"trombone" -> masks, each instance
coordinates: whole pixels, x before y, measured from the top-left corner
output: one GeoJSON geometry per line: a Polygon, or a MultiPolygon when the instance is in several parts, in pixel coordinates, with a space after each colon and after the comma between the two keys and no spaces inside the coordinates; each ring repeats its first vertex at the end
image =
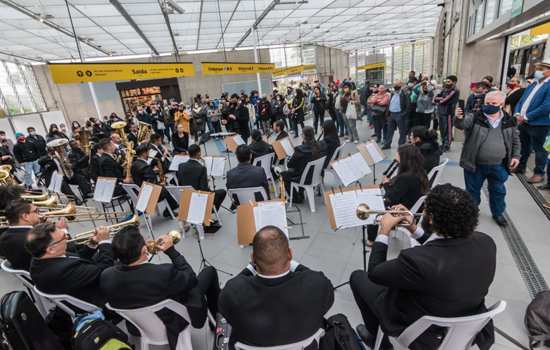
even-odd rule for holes
{"type": "Polygon", "coordinates": [[[76,206],[74,202],[69,202],[69,204],[63,208],[58,210],[54,210],[44,213],[42,217],[49,218],[66,218],[72,222],[84,222],[96,219],[99,220],[106,217],[109,219],[117,218],[120,216],[124,216],[126,213],[118,211],[112,212],[103,212],[97,211],[93,208],[84,207],[80,206],[76,206]],[[80,217],[83,217],[77,220],[75,219],[80,217]]]}
{"type": "MultiPolygon", "coordinates": [[[[94,230],[86,231],[76,235],[72,238],[67,241],[69,243],[73,242],[79,245],[83,244],[87,244],[91,242],[93,237],[97,234],[95,228],[94,230]]],[[[119,223],[108,226],[107,227],[110,233],[110,237],[112,237],[119,231],[123,228],[127,226],[134,225],[139,223],[139,216],[135,213],[134,216],[129,220],[119,223]]]]}

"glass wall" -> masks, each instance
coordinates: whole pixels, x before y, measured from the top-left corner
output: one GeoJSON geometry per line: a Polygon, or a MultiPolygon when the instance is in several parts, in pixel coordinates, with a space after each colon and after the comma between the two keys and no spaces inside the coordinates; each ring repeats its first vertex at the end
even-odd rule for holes
{"type": "Polygon", "coordinates": [[[275,64],[276,67],[289,67],[296,66],[304,64],[315,64],[315,46],[302,46],[304,47],[297,46],[289,47],[273,48],[269,50],[271,62],[275,64]]]}
{"type": "Polygon", "coordinates": [[[8,115],[14,116],[20,114],[24,114],[36,112],[41,112],[46,110],[44,101],[31,67],[23,64],[5,61],[0,61],[0,94],[2,98],[0,98],[0,117],[4,117],[8,115]]]}

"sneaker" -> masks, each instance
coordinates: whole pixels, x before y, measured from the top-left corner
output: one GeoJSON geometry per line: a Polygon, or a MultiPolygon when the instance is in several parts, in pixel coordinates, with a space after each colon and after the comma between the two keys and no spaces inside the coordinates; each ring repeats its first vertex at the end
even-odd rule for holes
{"type": "Polygon", "coordinates": [[[531,184],[535,184],[540,183],[544,181],[544,176],[536,174],[535,174],[526,181],[531,184]]]}
{"type": "Polygon", "coordinates": [[[507,221],[503,216],[498,216],[500,217],[495,217],[493,218],[496,223],[501,227],[506,227],[508,226],[508,222],[507,221]]]}
{"type": "Polygon", "coordinates": [[[360,141],[356,140],[352,142],[355,144],[358,144],[359,142],[360,141]]]}

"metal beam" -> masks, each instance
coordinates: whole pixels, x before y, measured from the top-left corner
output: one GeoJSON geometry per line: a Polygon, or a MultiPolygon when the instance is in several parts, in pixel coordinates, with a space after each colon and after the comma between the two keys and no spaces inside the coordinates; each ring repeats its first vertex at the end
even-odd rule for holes
{"type": "Polygon", "coordinates": [[[20,55],[5,51],[1,50],[0,49],[0,54],[8,56],[22,59],[27,60],[38,62],[46,62],[44,59],[40,58],[34,58],[22,55],[20,55]]]}
{"type": "Polygon", "coordinates": [[[202,19],[203,13],[204,0],[201,0],[200,6],[199,17],[198,27],[196,45],[196,49],[194,50],[198,50],[199,48],[199,44],[201,32],[202,19]]]}
{"type": "Polygon", "coordinates": [[[177,46],[169,18],[168,14],[165,9],[162,5],[161,0],[158,0],[158,2],[166,24],[175,52],[175,58],[177,62],[179,58],[179,51],[177,46]]]}
{"type": "MultiPolygon", "coordinates": [[[[235,13],[241,2],[241,0],[238,0],[238,1],[232,12],[232,13],[228,21],[223,30],[216,46],[215,46],[217,49],[222,41],[222,37],[223,38],[233,18],[235,13]]],[[[198,45],[197,48],[198,50],[198,45]]]]}
{"type": "Polygon", "coordinates": [[[79,41],[80,42],[96,50],[105,54],[105,55],[109,55],[109,51],[93,43],[88,42],[81,37],[73,34],[73,32],[47,19],[41,18],[39,13],[34,12],[24,7],[23,7],[11,0],[0,0],[0,4],[1,3],[36,20],[40,20],[43,24],[64,34],[79,41]]]}
{"type": "Polygon", "coordinates": [[[280,3],[281,3],[281,0],[273,0],[264,10],[257,18],[251,27],[246,31],[233,48],[233,50],[240,46],[248,37],[252,32],[253,28],[256,29],[257,27],[266,16],[280,3]]]}
{"type": "MultiPolygon", "coordinates": [[[[124,18],[127,22],[136,32],[149,47],[151,50],[155,55],[159,55],[159,53],[142,31],[139,27],[120,3],[118,0],[109,0],[110,2],[124,18]]],[[[6,1],[4,0],[0,0],[1,1],[6,1]]]]}

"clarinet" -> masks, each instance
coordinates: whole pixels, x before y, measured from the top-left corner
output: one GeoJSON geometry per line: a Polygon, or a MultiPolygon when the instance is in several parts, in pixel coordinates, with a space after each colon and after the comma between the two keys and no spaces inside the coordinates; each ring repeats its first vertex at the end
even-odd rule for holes
{"type": "Polygon", "coordinates": [[[389,178],[391,178],[391,177],[396,170],[398,169],[399,165],[399,164],[395,158],[390,165],[388,167],[383,173],[383,175],[389,178]]]}

